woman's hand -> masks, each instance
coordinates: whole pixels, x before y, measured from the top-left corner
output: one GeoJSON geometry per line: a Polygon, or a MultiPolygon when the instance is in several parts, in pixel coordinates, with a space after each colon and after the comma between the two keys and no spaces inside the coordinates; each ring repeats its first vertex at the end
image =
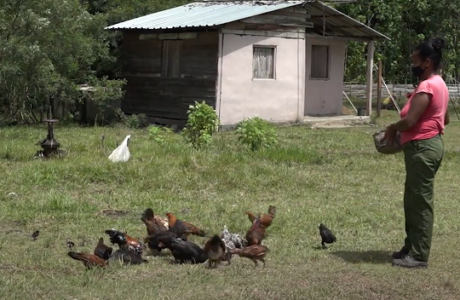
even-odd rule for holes
{"type": "Polygon", "coordinates": [[[396,138],[397,131],[394,127],[394,124],[390,124],[386,129],[384,135],[384,140],[389,144],[393,144],[396,138]]]}

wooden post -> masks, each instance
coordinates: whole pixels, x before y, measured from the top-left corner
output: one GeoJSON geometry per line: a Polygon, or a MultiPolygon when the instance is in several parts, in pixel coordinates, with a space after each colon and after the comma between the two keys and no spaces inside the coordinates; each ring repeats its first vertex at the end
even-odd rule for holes
{"type": "Polygon", "coordinates": [[[372,40],[368,42],[367,47],[367,74],[366,79],[367,77],[366,98],[366,105],[367,115],[371,117],[372,111],[372,102],[373,80],[373,68],[375,44],[374,40],[372,40]]]}
{"type": "Polygon", "coordinates": [[[382,84],[382,63],[380,59],[378,62],[378,70],[377,89],[377,117],[380,117],[381,111],[381,98],[382,92],[381,94],[382,84]]]}

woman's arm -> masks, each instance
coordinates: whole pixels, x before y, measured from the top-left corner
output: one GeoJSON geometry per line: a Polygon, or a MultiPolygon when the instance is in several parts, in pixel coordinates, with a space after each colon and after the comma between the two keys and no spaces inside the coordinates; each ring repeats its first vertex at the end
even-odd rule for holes
{"type": "Polygon", "coordinates": [[[394,123],[389,126],[392,130],[399,131],[404,131],[408,130],[414,126],[418,121],[425,111],[429,104],[432,98],[432,94],[422,92],[416,94],[411,101],[410,107],[407,116],[396,123],[394,123]]]}
{"type": "Polygon", "coordinates": [[[448,125],[450,122],[450,118],[448,108],[447,108],[445,116],[444,125],[448,125]]]}

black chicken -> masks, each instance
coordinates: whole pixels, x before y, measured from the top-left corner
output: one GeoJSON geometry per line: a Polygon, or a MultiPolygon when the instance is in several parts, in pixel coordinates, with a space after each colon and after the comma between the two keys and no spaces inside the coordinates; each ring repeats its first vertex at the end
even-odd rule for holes
{"type": "Polygon", "coordinates": [[[336,238],[332,232],[323,224],[321,223],[319,227],[319,230],[322,241],[321,244],[324,249],[328,247],[324,243],[331,244],[335,242],[336,242],[336,238]]]}
{"type": "Polygon", "coordinates": [[[151,250],[152,254],[158,254],[164,249],[169,248],[171,240],[172,241],[179,236],[178,235],[178,234],[174,232],[167,230],[169,231],[161,231],[153,235],[147,236],[144,241],[147,245],[147,247],[151,250]],[[161,245],[160,241],[162,241],[161,245]]]}
{"type": "Polygon", "coordinates": [[[97,245],[95,249],[94,250],[94,254],[101,258],[105,260],[109,259],[109,258],[113,251],[113,248],[105,245],[104,242],[103,238],[101,237],[99,240],[97,245]]]}
{"type": "Polygon", "coordinates": [[[117,259],[123,261],[124,264],[135,264],[133,265],[149,262],[144,259],[143,260],[141,255],[136,251],[132,251],[126,237],[122,232],[111,230],[107,230],[106,233],[110,235],[110,240],[113,244],[117,244],[120,248],[109,257],[112,259],[117,259]]]}
{"type": "Polygon", "coordinates": [[[208,256],[206,252],[196,244],[190,241],[179,238],[173,237],[166,237],[160,238],[159,245],[160,247],[164,247],[169,248],[177,263],[186,263],[197,264],[207,262],[208,256]]]}

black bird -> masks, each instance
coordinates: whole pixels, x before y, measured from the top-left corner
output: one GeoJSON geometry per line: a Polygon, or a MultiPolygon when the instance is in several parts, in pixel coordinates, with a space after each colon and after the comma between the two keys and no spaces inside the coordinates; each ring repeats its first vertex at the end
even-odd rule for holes
{"type": "Polygon", "coordinates": [[[39,235],[39,230],[37,230],[30,236],[32,237],[35,242],[38,237],[39,235]]]}
{"type": "Polygon", "coordinates": [[[146,237],[144,241],[147,245],[150,250],[155,254],[159,254],[163,249],[170,248],[171,244],[174,240],[176,237],[177,239],[179,235],[177,233],[167,230],[169,231],[161,231],[153,235],[149,236],[146,237]]]}
{"type": "Polygon", "coordinates": [[[325,243],[330,244],[336,242],[336,238],[332,232],[323,224],[321,223],[319,227],[319,230],[322,241],[321,243],[323,248],[327,248],[325,244],[325,243]]]}
{"type": "Polygon", "coordinates": [[[166,237],[161,239],[159,244],[168,248],[171,252],[175,259],[179,263],[187,263],[196,264],[203,263],[207,261],[208,257],[207,253],[200,247],[196,244],[190,241],[179,238],[171,237],[166,237]]]}
{"type": "Polygon", "coordinates": [[[94,254],[101,258],[105,260],[109,259],[109,258],[113,251],[113,248],[105,245],[104,242],[103,238],[101,237],[99,240],[97,245],[95,249],[94,250],[94,254]]]}
{"type": "Polygon", "coordinates": [[[148,261],[142,258],[141,254],[139,252],[131,251],[129,247],[128,242],[126,238],[123,233],[115,230],[106,230],[106,233],[110,235],[110,241],[114,244],[118,244],[119,248],[118,250],[111,254],[110,258],[120,260],[125,264],[131,264],[135,265],[143,263],[147,263],[148,261]]]}
{"type": "Polygon", "coordinates": [[[67,240],[67,246],[69,249],[70,251],[75,245],[75,243],[69,240],[67,240]]]}
{"type": "Polygon", "coordinates": [[[131,264],[134,265],[138,265],[144,263],[148,263],[148,261],[142,258],[138,253],[134,252],[124,249],[119,249],[111,255],[111,259],[121,260],[125,265],[131,264]]]}

